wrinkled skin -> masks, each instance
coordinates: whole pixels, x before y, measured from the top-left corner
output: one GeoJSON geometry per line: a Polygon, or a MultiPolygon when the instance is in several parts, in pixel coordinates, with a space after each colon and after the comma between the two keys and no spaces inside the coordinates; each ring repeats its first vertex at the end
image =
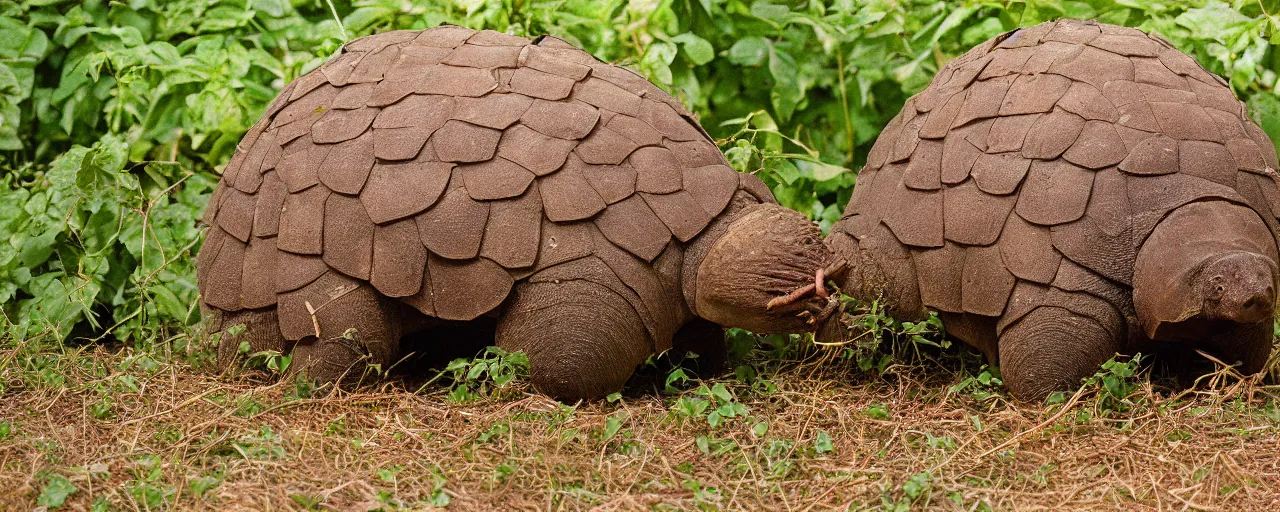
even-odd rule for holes
{"type": "MultiPolygon", "coordinates": [[[[681,292],[663,298],[678,303],[688,314],[688,326],[709,321],[724,327],[740,327],[762,332],[799,332],[812,329],[814,314],[822,315],[829,300],[811,292],[783,307],[770,307],[770,301],[811,284],[820,268],[832,260],[816,226],[798,213],[774,204],[747,204],[717,220],[706,234],[693,241],[685,254],[681,292]],[[688,296],[696,297],[690,304],[684,300],[688,296]],[[709,245],[703,257],[700,251],[709,245]]],[[[598,398],[620,389],[636,367],[661,347],[673,347],[672,339],[647,338],[644,321],[626,300],[606,285],[592,281],[592,275],[607,279],[606,273],[594,271],[582,260],[549,270],[549,276],[535,276],[527,283],[518,285],[514,300],[501,315],[496,343],[507,350],[523,350],[530,356],[532,382],[542,391],[563,401],[598,398]],[[584,280],[561,282],[578,276],[584,280]]],[[[718,328],[708,335],[705,328],[676,329],[676,350],[687,344],[709,362],[724,361],[723,333],[718,328]],[[698,331],[714,338],[706,341],[697,340],[698,331]]]]}
{"type": "MultiPolygon", "coordinates": [[[[745,212],[714,245],[699,267],[696,309],[702,317],[722,325],[738,327],[761,333],[794,333],[812,330],[817,321],[831,315],[837,300],[826,293],[816,265],[832,261],[828,250],[821,242],[821,234],[813,224],[796,212],[776,205],[760,205],[745,212]],[[801,291],[804,299],[792,301],[779,300],[779,292],[801,291]]],[[[837,272],[838,267],[822,268],[823,276],[837,272]]]]}
{"type": "Polygon", "coordinates": [[[1238,324],[1251,324],[1269,320],[1275,308],[1276,293],[1275,288],[1276,274],[1275,263],[1260,254],[1240,251],[1225,254],[1207,263],[1197,278],[1197,289],[1204,298],[1201,315],[1206,318],[1226,320],[1238,324]]]}

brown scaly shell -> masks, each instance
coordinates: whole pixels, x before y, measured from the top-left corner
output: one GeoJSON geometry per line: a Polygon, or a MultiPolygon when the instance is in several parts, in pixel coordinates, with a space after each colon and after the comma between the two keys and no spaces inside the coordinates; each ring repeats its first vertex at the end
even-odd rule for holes
{"type": "MultiPolygon", "coordinates": [[[[637,74],[603,62],[561,40],[547,36],[535,41],[496,32],[444,26],[425,30],[387,32],[350,41],[336,57],[287,86],[242,141],[222,177],[203,219],[210,228],[198,262],[199,285],[205,304],[224,311],[282,306],[296,295],[335,294],[355,280],[370,282],[382,295],[397,298],[427,315],[450,320],[471,320],[502,304],[515,282],[549,266],[594,256],[615,274],[653,330],[666,323],[676,305],[654,302],[652,266],[674,257],[721,212],[740,189],[762,203],[775,200],[756,177],[735,172],[681,104],[637,74]],[[334,285],[311,291],[327,274],[334,285]]],[[[312,332],[305,315],[281,315],[281,333],[294,340],[312,332]]]]}
{"type": "Polygon", "coordinates": [[[914,265],[921,306],[945,313],[965,313],[1002,318],[1002,329],[1036,304],[1009,304],[1015,288],[1050,293],[1086,291],[1132,313],[1132,304],[1125,306],[1137,251],[1159,222],[1174,208],[1209,197],[1246,205],[1263,218],[1275,238],[1280,207],[1276,152],[1266,134],[1250,120],[1226,83],[1163,40],[1134,29],[1076,20],[1059,20],[1001,35],[947,64],[924,91],[909,99],[872,147],[842,221],[833,228],[837,240],[877,240],[885,228],[908,249],[911,258],[889,259],[899,265],[914,265]]]}

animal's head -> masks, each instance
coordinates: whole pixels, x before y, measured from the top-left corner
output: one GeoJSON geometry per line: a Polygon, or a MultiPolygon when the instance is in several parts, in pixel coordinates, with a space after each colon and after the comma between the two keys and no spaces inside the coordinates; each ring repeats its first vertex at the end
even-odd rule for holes
{"type": "Polygon", "coordinates": [[[843,263],[823,244],[821,232],[816,225],[797,212],[775,204],[761,204],[744,208],[709,250],[698,268],[695,310],[704,318],[725,326],[738,327],[762,333],[793,333],[813,330],[839,307],[838,299],[825,289],[825,280],[843,271],[843,263]]]}
{"type": "Polygon", "coordinates": [[[1270,319],[1274,313],[1276,300],[1277,267],[1275,262],[1260,254],[1244,251],[1227,251],[1216,255],[1205,262],[1194,278],[1194,285],[1197,295],[1202,298],[1200,316],[1212,320],[1224,320],[1242,324],[1251,324],[1270,319]]]}
{"type": "Polygon", "coordinates": [[[1142,244],[1134,264],[1133,295],[1135,310],[1145,335],[1156,341],[1188,343],[1227,363],[1241,362],[1246,370],[1257,371],[1270,353],[1271,332],[1277,298],[1277,282],[1279,275],[1275,238],[1259,215],[1247,207],[1224,201],[1202,201],[1183,206],[1169,214],[1142,244]],[[1234,334],[1265,330],[1266,336],[1246,336],[1234,334]]]}

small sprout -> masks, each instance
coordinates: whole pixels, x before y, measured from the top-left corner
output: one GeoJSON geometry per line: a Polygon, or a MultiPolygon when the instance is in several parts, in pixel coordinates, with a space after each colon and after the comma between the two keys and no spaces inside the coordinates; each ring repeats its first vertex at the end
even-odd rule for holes
{"type": "Polygon", "coordinates": [[[1064,403],[1066,399],[1065,393],[1061,391],[1056,391],[1049,394],[1046,398],[1045,405],[1056,405],[1064,403]]]}
{"type": "Polygon", "coordinates": [[[196,478],[192,480],[189,486],[190,492],[196,496],[203,496],[209,491],[221,485],[223,481],[222,475],[220,474],[204,475],[196,478]]]}
{"type": "Polygon", "coordinates": [[[37,499],[37,504],[52,509],[57,509],[61,507],[70,496],[78,492],[78,488],[68,479],[64,476],[57,474],[52,474],[48,476],[45,487],[37,499]]]}
{"type": "Polygon", "coordinates": [[[817,435],[813,443],[815,451],[820,454],[825,454],[834,451],[834,447],[832,439],[827,432],[820,430],[817,435]]]}
{"type": "Polygon", "coordinates": [[[980,432],[984,431],[984,424],[981,416],[974,414],[976,415],[970,415],[970,420],[974,427],[975,431],[980,432]]]}
{"type": "Polygon", "coordinates": [[[404,468],[398,465],[384,467],[380,468],[376,471],[377,478],[384,483],[393,485],[397,483],[398,475],[404,468]]]}
{"type": "Polygon", "coordinates": [[[437,473],[434,477],[434,481],[433,488],[427,500],[431,506],[442,508],[448,506],[452,499],[445,489],[446,479],[437,473]]]}
{"type": "MultiPolygon", "coordinates": [[[[249,354],[245,363],[246,367],[262,370],[275,375],[280,375],[287,371],[291,364],[292,356],[283,354],[279,351],[273,350],[265,350],[258,352],[249,354]]],[[[242,349],[243,345],[248,342],[242,342],[242,349]]]]}
{"type": "Polygon", "coordinates": [[[624,424],[626,417],[625,411],[620,411],[607,417],[605,429],[603,435],[603,440],[608,441],[616,435],[624,424]]]}
{"type": "Polygon", "coordinates": [[[913,475],[902,485],[902,489],[906,496],[913,501],[928,492],[932,486],[932,474],[926,471],[913,475]]]}
{"type": "Polygon", "coordinates": [[[704,383],[693,393],[706,397],[717,405],[706,417],[709,426],[716,428],[721,425],[726,418],[730,419],[748,415],[749,411],[746,406],[736,400],[735,396],[721,383],[716,383],[710,389],[704,383]]]}
{"type": "Polygon", "coordinates": [[[305,510],[315,510],[319,509],[320,504],[324,501],[322,497],[300,494],[292,494],[288,497],[305,510]]]}
{"type": "Polygon", "coordinates": [[[664,392],[667,394],[673,395],[681,393],[680,389],[675,386],[678,384],[684,384],[690,381],[690,380],[683,368],[677,368],[668,374],[664,384],[664,392]]]}
{"type": "Polygon", "coordinates": [[[90,405],[90,415],[94,418],[100,420],[106,420],[112,418],[115,414],[110,398],[105,396],[98,401],[90,405]]]}

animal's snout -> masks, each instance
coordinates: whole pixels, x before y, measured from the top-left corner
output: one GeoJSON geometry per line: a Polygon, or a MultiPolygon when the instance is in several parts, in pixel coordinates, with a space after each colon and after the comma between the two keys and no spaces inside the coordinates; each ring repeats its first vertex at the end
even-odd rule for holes
{"type": "Polygon", "coordinates": [[[1271,292],[1269,288],[1266,292],[1260,292],[1246,299],[1242,304],[1240,308],[1241,319],[1237,320],[1243,323],[1252,323],[1263,320],[1269,316],[1273,310],[1274,306],[1274,302],[1271,298],[1271,292]]]}
{"type": "Polygon", "coordinates": [[[1214,263],[1214,271],[1210,279],[1211,287],[1206,298],[1217,303],[1215,308],[1221,318],[1243,324],[1250,324],[1265,320],[1273,315],[1276,303],[1275,270],[1268,260],[1258,255],[1249,253],[1237,253],[1225,257],[1214,263]]]}

